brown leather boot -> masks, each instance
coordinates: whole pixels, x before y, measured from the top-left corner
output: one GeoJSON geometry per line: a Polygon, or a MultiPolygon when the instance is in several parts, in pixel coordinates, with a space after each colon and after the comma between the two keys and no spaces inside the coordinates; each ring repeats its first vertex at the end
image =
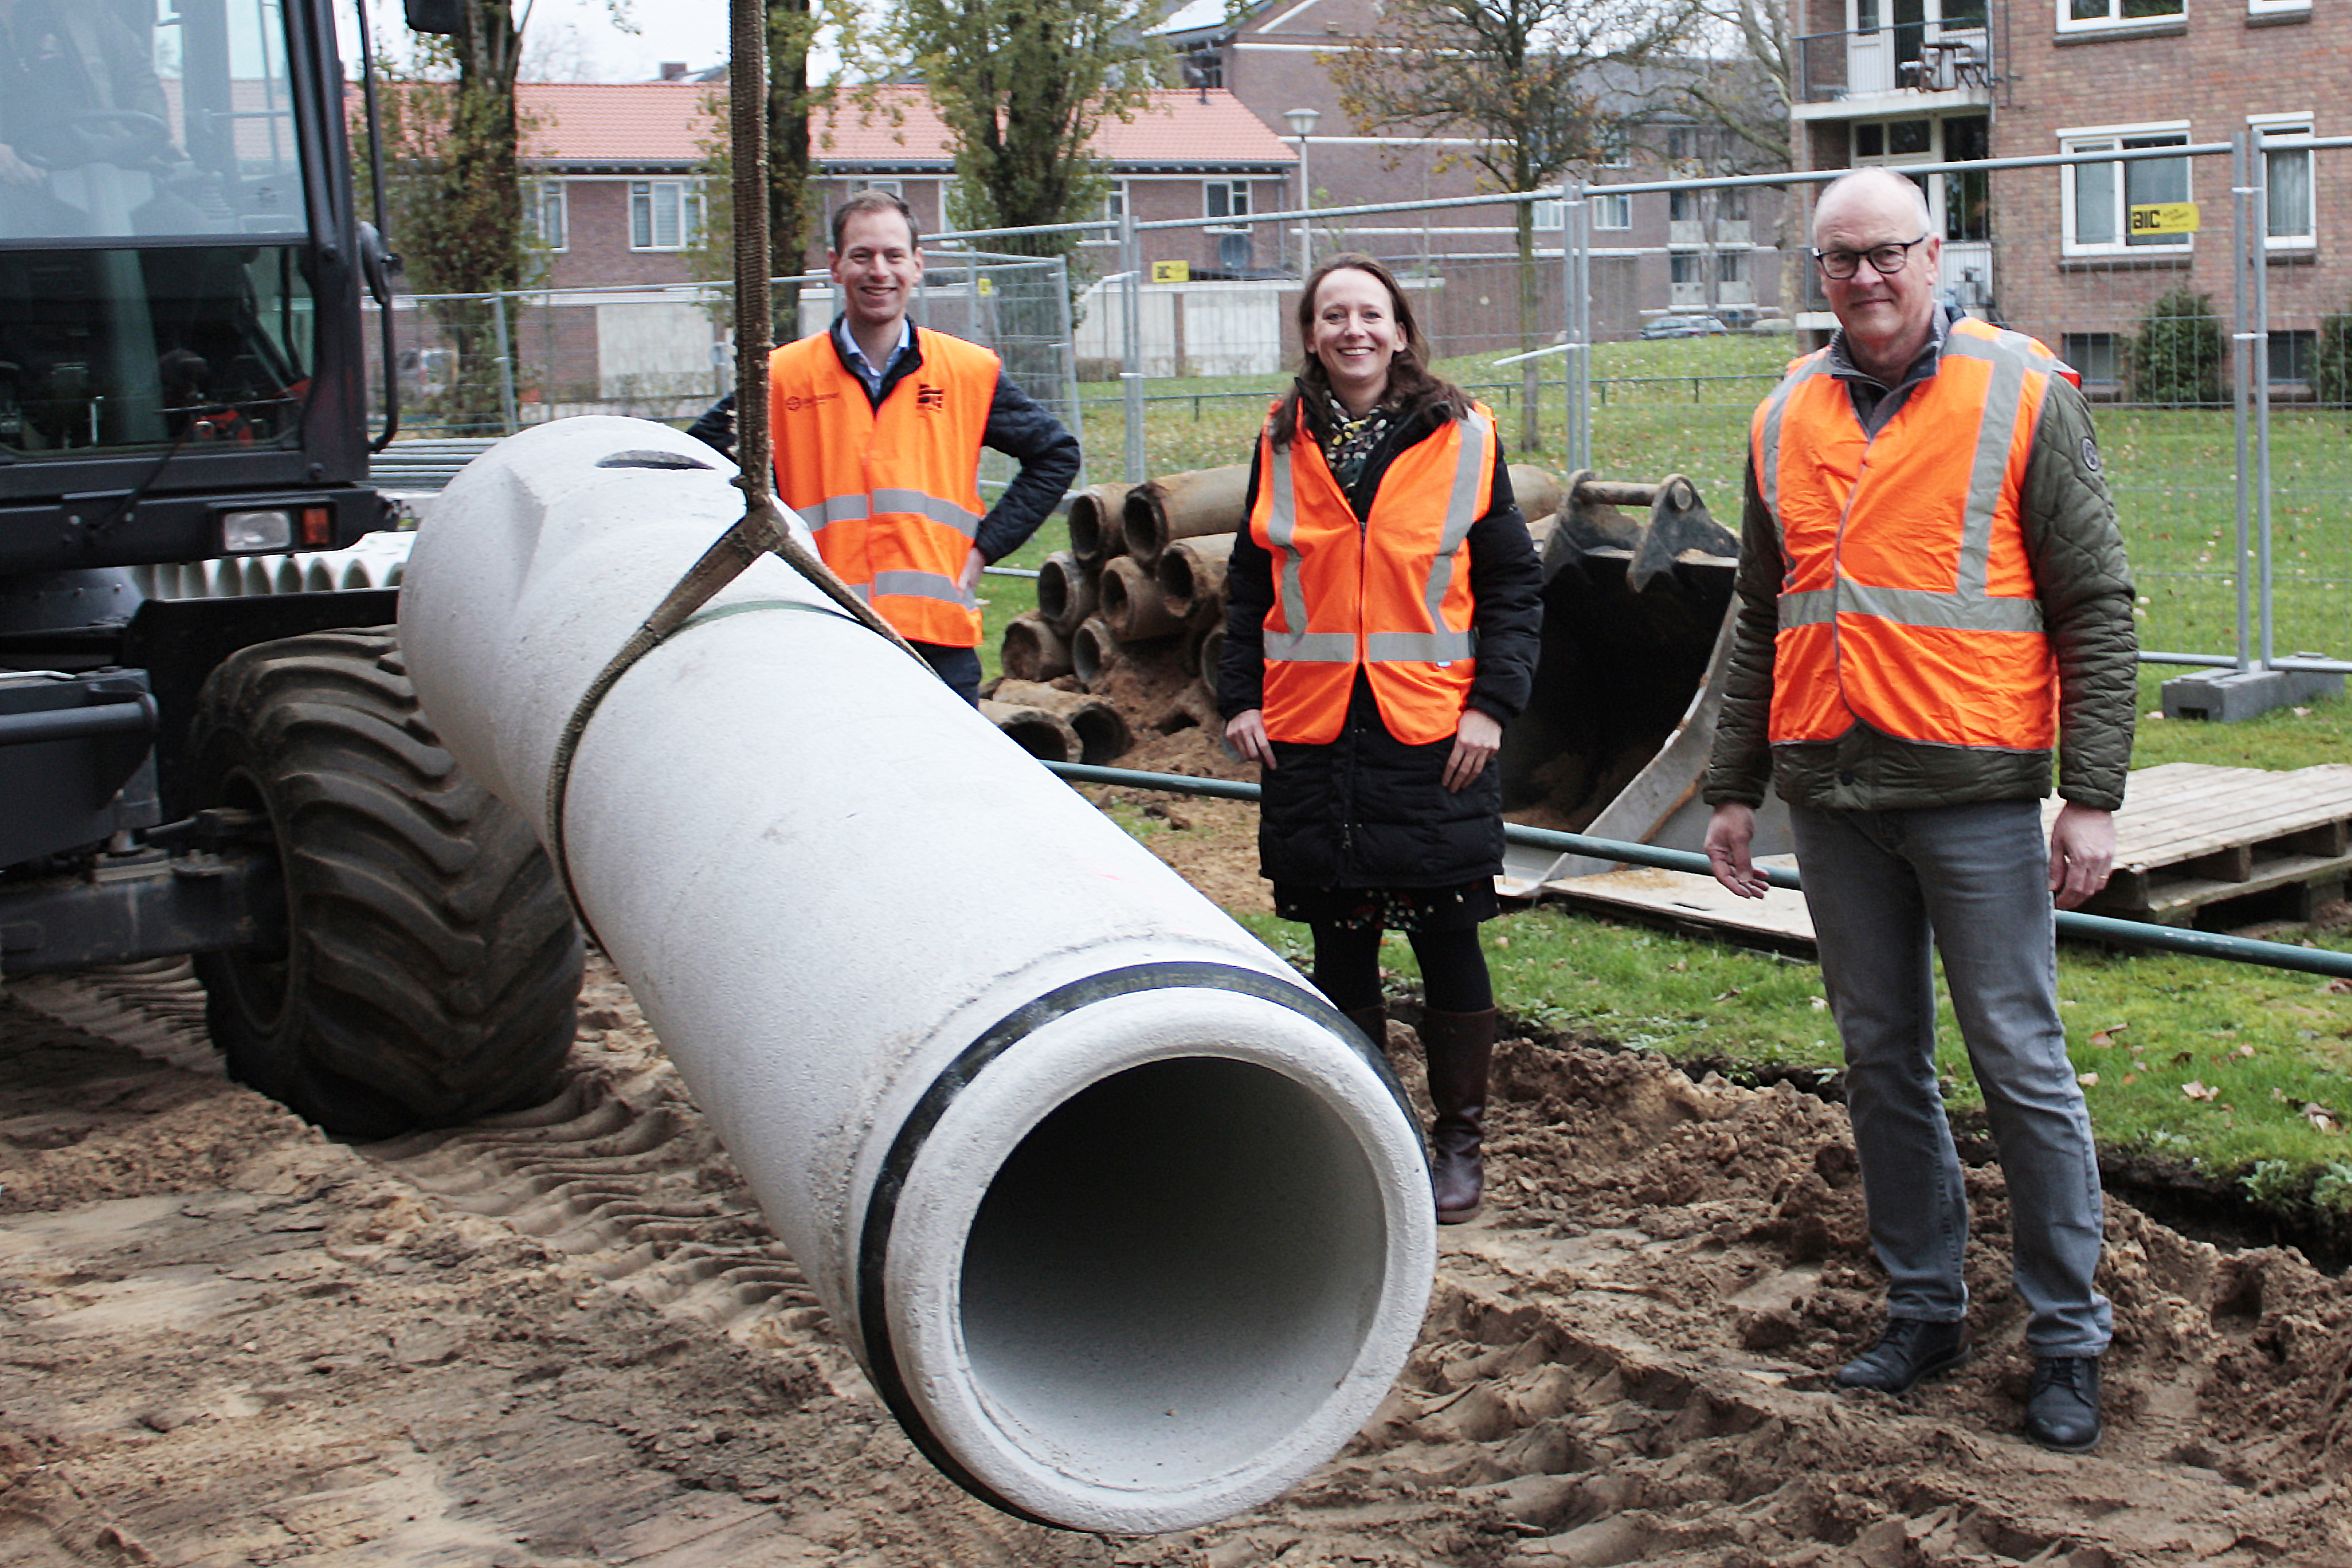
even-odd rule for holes
{"type": "Polygon", "coordinates": [[[1435,1116],[1431,1131],[1433,1186],[1438,1224],[1457,1224],[1475,1218],[1481,1212],[1483,1189],[1482,1139],[1489,1068],[1497,1029],[1497,1014],[1492,1007],[1477,1013],[1449,1013],[1425,1008],[1419,1032],[1426,1057],[1429,1090],[1435,1116]]]}
{"type": "Polygon", "coordinates": [[[1377,1005],[1372,1006],[1344,1011],[1344,1016],[1362,1031],[1376,1049],[1385,1056],[1388,1043],[1385,1005],[1377,1005]]]}

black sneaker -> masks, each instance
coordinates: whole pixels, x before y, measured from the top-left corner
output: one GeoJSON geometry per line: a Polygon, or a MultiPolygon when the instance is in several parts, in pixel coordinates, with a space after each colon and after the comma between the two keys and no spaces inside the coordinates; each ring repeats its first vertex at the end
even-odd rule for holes
{"type": "Polygon", "coordinates": [[[2098,1360],[2095,1357],[2037,1357],[2030,1385],[2023,1430],[2030,1440],[2045,1448],[2064,1453],[2082,1453],[2095,1448],[2101,1437],[2098,1360]]]}
{"type": "Polygon", "coordinates": [[[1920,1381],[1952,1369],[1966,1359],[1968,1352],[1964,1323],[1891,1317],[1874,1347],[1839,1368],[1833,1382],[1842,1388],[1865,1388],[1898,1394],[1908,1391],[1920,1381]]]}

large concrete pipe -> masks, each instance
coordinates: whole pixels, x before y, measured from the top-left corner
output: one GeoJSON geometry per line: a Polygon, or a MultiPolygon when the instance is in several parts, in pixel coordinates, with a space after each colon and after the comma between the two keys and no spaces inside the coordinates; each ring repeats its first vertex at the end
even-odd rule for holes
{"type": "Polygon", "coordinates": [[[1087,617],[1072,634],[1068,645],[1073,671],[1082,687],[1092,692],[1119,661],[1116,639],[1110,627],[1100,616],[1087,617]]]}
{"type": "Polygon", "coordinates": [[[1076,557],[1069,552],[1053,552],[1042,562],[1036,581],[1037,614],[1065,639],[1097,607],[1099,568],[1089,570],[1081,566],[1076,557]]]}
{"type": "Polygon", "coordinates": [[[1065,720],[1079,742],[1077,760],[1087,764],[1108,763],[1125,752],[1133,742],[1130,728],[1116,706],[1099,698],[1008,676],[999,681],[992,696],[999,702],[1043,710],[1065,720]]]}
{"type": "Polygon", "coordinates": [[[1036,612],[1026,612],[1008,621],[1000,648],[1000,664],[1005,675],[1021,679],[1044,683],[1072,671],[1070,647],[1066,637],[1036,612]]]}
{"type": "Polygon", "coordinates": [[[1156,567],[1160,553],[1175,539],[1236,531],[1244,524],[1249,465],[1244,463],[1170,475],[1136,487],[1128,495],[1118,523],[1126,549],[1148,571],[1156,567]]]}
{"type": "Polygon", "coordinates": [[[1126,483],[1104,482],[1087,487],[1072,494],[1066,512],[1073,552],[1080,563],[1097,569],[1107,557],[1125,551],[1121,521],[1129,487],[1126,483]]]}
{"type": "Polygon", "coordinates": [[[1170,636],[1184,629],[1183,618],[1171,608],[1150,570],[1130,555],[1114,557],[1106,563],[1097,582],[1100,618],[1119,642],[1133,642],[1170,636]]]}
{"type": "Polygon", "coordinates": [[[1121,1534],[1188,1529],[1265,1501],[1335,1455],[1378,1406],[1414,1342],[1433,1273],[1434,1220],[1418,1138],[1378,1053],[1274,954],[1010,742],[919,664],[854,622],[787,566],[764,557],[611,682],[582,726],[574,711],[635,629],[741,510],[729,474],[698,442],[653,423],[591,416],[539,426],[498,446],[453,483],[424,527],[403,596],[401,642],[421,700],[459,764],[561,842],[580,907],[759,1200],[895,1415],[924,1453],[981,1498],[1048,1523],[1121,1534]],[[551,780],[567,729],[578,734],[566,784],[551,780]]]}
{"type": "Polygon", "coordinates": [[[1169,610],[1196,627],[1223,620],[1224,610],[1223,588],[1235,536],[1234,532],[1197,536],[1174,542],[1161,553],[1153,574],[1169,610]]]}
{"type": "Polygon", "coordinates": [[[1030,755],[1045,762],[1084,761],[1082,742],[1064,714],[1035,705],[984,699],[979,704],[980,714],[1030,755]]]}

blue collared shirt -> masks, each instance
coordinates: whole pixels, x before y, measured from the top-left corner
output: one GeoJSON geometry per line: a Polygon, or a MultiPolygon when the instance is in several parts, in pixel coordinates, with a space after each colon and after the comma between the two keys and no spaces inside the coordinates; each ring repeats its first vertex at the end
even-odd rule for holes
{"type": "Polygon", "coordinates": [[[835,331],[844,360],[866,384],[870,397],[878,397],[883,381],[890,370],[912,346],[912,322],[902,315],[898,340],[884,364],[878,369],[871,364],[851,331],[845,315],[836,323],[835,331]]]}

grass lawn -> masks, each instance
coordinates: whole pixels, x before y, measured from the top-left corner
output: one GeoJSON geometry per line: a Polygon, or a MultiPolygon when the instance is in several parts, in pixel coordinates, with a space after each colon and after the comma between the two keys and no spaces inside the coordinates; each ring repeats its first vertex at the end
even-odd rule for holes
{"type": "MultiPolygon", "coordinates": [[[[2260,1208],[2352,1235],[2352,1149],[2340,1127],[2352,1110],[2352,996],[2315,976],[2183,956],[2123,953],[2068,943],[2061,952],[2061,984],[2072,1051],[2103,1146],[2239,1184],[2260,1208]]],[[[1539,908],[1508,915],[1484,929],[1500,1001],[1518,1017],[1740,1073],[1833,1081],[1839,1053],[1813,966],[1727,945],[1539,908]]],[[[2143,647],[2200,654],[2233,651],[2237,628],[2235,431],[2229,410],[2097,409],[2103,459],[2139,584],[2143,647]]],[[[1613,478],[1691,477],[1720,521],[1735,530],[1747,418],[1790,353],[1786,339],[1736,337],[1607,345],[1596,351],[1595,467],[1613,478]]],[[[2352,655],[2352,418],[2343,410],[2283,409],[2274,414],[2272,460],[2277,651],[2352,655]]],[[[2228,726],[2158,719],[2160,683],[2180,668],[2145,667],[2136,766],[2189,762],[2282,769],[2352,759],[2352,702],[2337,700],[2228,726]]],[[[1144,444],[1152,475],[1245,460],[1273,378],[1152,383],[1144,444]]],[[[1116,387],[1087,387],[1084,430],[1095,479],[1118,473],[1125,422],[1116,387]]],[[[1517,431],[1514,372],[1456,360],[1440,367],[1495,405],[1508,439],[1517,431]]],[[[1966,1118],[1981,1106],[1946,1004],[1939,1068],[1956,1113],[1966,1118]]],[[[1563,468],[1564,405],[1559,371],[1548,367],[1541,413],[1548,449],[1513,458],[1563,468]]],[[[987,578],[992,644],[1004,618],[1034,602],[1025,580],[987,578]]],[[[1276,950],[1303,960],[1303,927],[1243,915],[1276,950]]],[[[1417,984],[1409,947],[1393,936],[1383,955],[1401,986],[1417,984]]],[[[1031,565],[1066,537],[1052,523],[1012,563],[1031,565]]],[[[2352,934],[2288,931],[2273,937],[2352,950],[2352,934]]]]}

